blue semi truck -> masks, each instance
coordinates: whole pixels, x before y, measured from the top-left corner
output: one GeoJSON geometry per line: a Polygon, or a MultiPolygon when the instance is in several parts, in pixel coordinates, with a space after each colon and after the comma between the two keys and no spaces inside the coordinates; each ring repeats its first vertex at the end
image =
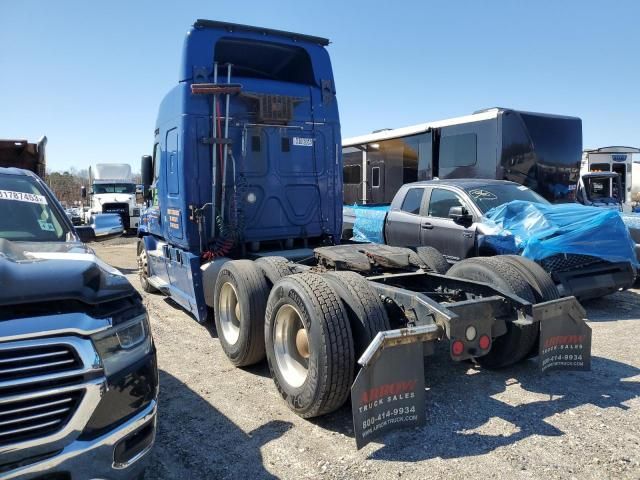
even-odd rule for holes
{"type": "MultiPolygon", "coordinates": [[[[409,362],[404,369],[387,369],[386,376],[416,371],[435,341],[447,340],[453,361],[471,359],[489,368],[507,366],[536,354],[543,325],[563,326],[566,339],[576,329],[585,329],[584,312],[573,296],[561,299],[548,275],[525,260],[504,257],[460,261],[453,275],[438,275],[430,265],[442,256],[435,250],[419,251],[381,245],[339,245],[342,226],[342,168],[340,126],[333,75],[325,38],[221,22],[197,20],[186,36],[178,82],[162,101],[155,129],[153,155],[142,157],[142,174],[148,205],[140,220],[138,251],[141,284],[147,292],[159,291],[169,296],[201,322],[213,318],[221,345],[232,364],[241,367],[267,359],[275,384],[290,408],[305,418],[334,411],[348,399],[357,372],[386,369],[381,351],[401,351],[390,346],[419,344],[420,361],[409,362]]],[[[564,362],[565,368],[582,368],[588,362],[580,363],[564,362]]],[[[372,398],[366,393],[351,398],[372,398]]]]}

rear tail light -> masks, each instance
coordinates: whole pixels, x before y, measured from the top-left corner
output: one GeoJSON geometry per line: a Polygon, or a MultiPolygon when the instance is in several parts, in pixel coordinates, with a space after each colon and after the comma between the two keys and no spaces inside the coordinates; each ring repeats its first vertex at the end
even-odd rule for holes
{"type": "Polygon", "coordinates": [[[454,356],[460,356],[464,351],[464,344],[461,340],[456,340],[452,343],[451,347],[451,351],[454,356]]]}
{"type": "Polygon", "coordinates": [[[486,350],[490,348],[491,341],[490,337],[486,335],[482,335],[479,339],[479,346],[482,350],[486,350]]]}

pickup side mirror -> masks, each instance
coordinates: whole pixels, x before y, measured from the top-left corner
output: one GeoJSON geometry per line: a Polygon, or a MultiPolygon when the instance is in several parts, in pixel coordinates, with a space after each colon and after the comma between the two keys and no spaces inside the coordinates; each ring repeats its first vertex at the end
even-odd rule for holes
{"type": "Polygon", "coordinates": [[[449,211],[449,218],[453,219],[457,223],[464,225],[473,223],[473,218],[471,214],[464,207],[460,206],[452,206],[449,211]]]}
{"type": "Polygon", "coordinates": [[[120,215],[116,214],[96,214],[91,217],[91,225],[79,226],[75,227],[76,233],[82,242],[85,243],[97,241],[102,241],[121,236],[124,232],[124,227],[120,215]]]}

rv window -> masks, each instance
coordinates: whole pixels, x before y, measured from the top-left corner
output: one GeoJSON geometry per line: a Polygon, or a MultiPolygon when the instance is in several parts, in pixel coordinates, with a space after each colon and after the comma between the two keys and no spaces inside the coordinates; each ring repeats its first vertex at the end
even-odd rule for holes
{"type": "Polygon", "coordinates": [[[347,165],[343,167],[343,184],[361,184],[361,169],[360,165],[347,165]]]}
{"type": "Polygon", "coordinates": [[[384,163],[390,176],[386,180],[394,179],[398,177],[399,171],[395,168],[402,168],[402,177],[398,178],[398,182],[403,184],[417,181],[418,177],[418,170],[419,154],[422,144],[429,140],[425,135],[416,135],[408,137],[403,137],[386,140],[367,145],[367,160],[374,162],[379,161],[384,163]]]}
{"type": "Polygon", "coordinates": [[[316,84],[310,56],[303,47],[245,39],[224,38],[216,42],[214,60],[223,69],[217,74],[226,75],[225,64],[232,64],[232,76],[236,76],[271,80],[312,85],[316,84]]]}
{"type": "Polygon", "coordinates": [[[380,167],[373,167],[372,170],[372,187],[379,187],[380,185],[380,167]]]}
{"type": "Polygon", "coordinates": [[[402,204],[401,209],[402,211],[413,214],[419,214],[423,196],[424,192],[424,188],[412,188],[408,190],[408,191],[402,204]]]}
{"type": "Polygon", "coordinates": [[[470,166],[476,164],[477,154],[477,138],[475,134],[461,134],[459,135],[443,136],[440,141],[440,149],[439,164],[441,168],[470,166]]]}

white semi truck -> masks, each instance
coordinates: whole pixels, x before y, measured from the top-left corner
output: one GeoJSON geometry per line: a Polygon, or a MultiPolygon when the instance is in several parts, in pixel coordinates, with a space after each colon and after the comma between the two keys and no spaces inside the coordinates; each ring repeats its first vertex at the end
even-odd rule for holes
{"type": "Polygon", "coordinates": [[[117,213],[122,217],[123,225],[128,229],[137,229],[140,215],[140,208],[137,204],[136,197],[136,182],[134,181],[130,164],[97,164],[89,168],[91,188],[89,193],[90,199],[90,208],[86,214],[85,223],[93,214],[102,213],[117,213]]]}
{"type": "MultiPolygon", "coordinates": [[[[640,154],[640,149],[631,147],[617,146],[605,147],[596,149],[586,150],[583,153],[581,168],[581,175],[591,172],[613,172],[619,174],[622,192],[620,199],[623,211],[630,212],[635,208],[638,201],[637,184],[640,180],[637,176],[634,179],[634,170],[633,165],[634,155],[640,154]]],[[[613,183],[610,183],[608,191],[611,192],[615,189],[613,183]]],[[[614,182],[610,178],[609,182],[614,182]]]]}

